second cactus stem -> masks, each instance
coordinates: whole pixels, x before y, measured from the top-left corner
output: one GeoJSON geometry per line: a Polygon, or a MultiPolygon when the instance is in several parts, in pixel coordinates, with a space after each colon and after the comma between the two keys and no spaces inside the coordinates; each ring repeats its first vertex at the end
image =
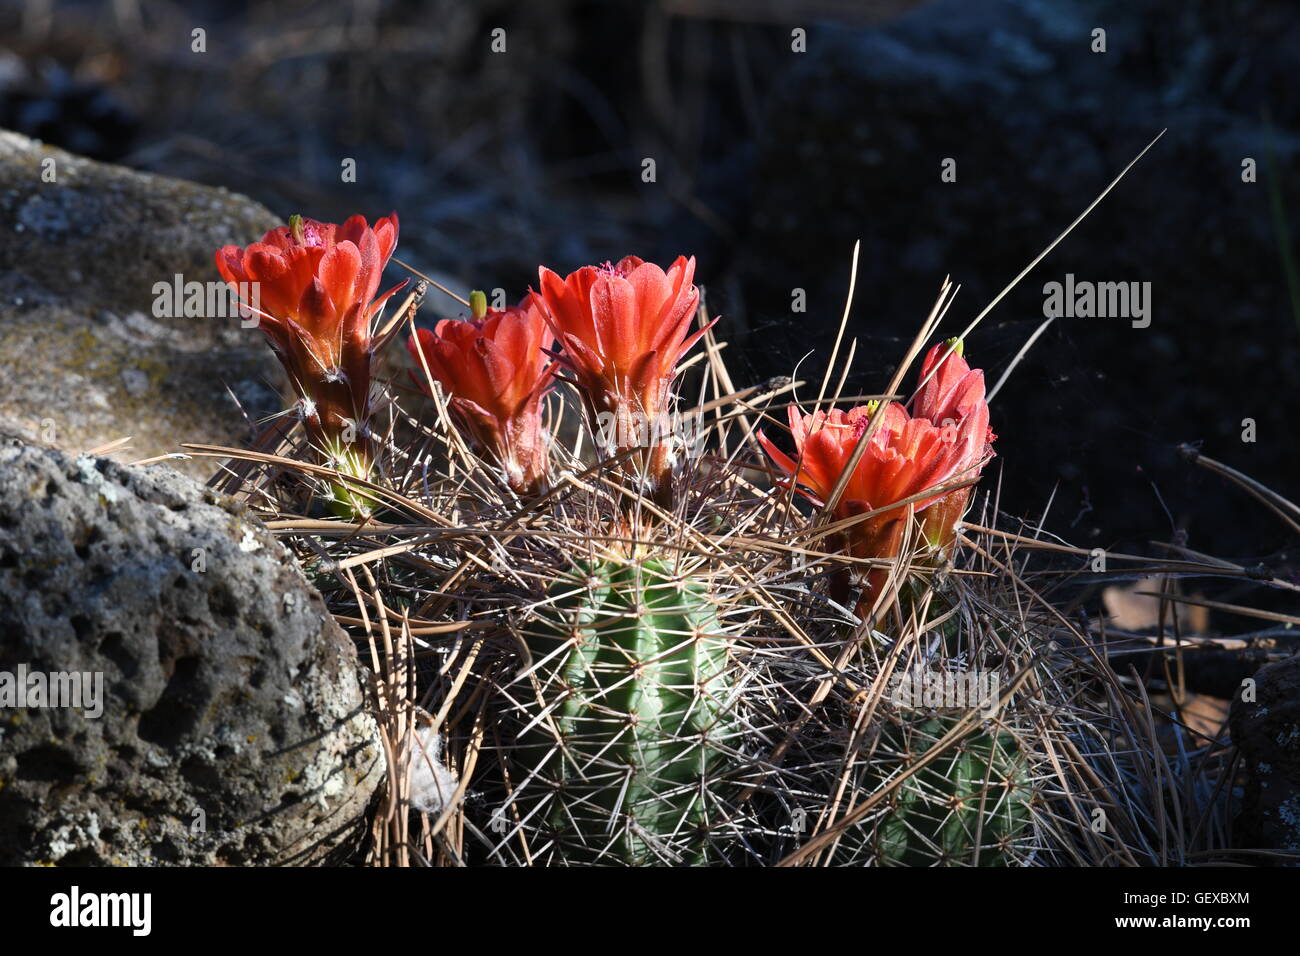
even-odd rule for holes
{"type": "MultiPolygon", "coordinates": [[[[910,866],[977,865],[989,867],[1012,865],[1025,854],[1021,846],[1030,834],[1033,792],[1026,763],[1012,734],[987,730],[970,735],[905,782],[877,831],[880,864],[910,866]]],[[[917,758],[955,725],[955,718],[933,718],[916,729],[913,746],[917,758]]]]}

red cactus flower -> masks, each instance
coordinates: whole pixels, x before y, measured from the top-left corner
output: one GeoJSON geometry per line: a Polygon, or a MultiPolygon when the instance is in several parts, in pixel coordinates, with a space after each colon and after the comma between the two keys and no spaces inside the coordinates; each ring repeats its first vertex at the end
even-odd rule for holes
{"type": "Polygon", "coordinates": [[[982,370],[972,370],[964,358],[964,345],[958,338],[933,345],[924,359],[920,373],[920,386],[913,400],[913,409],[916,416],[926,418],[936,425],[957,424],[973,413],[978,405],[985,404],[985,388],[982,370]]]}
{"type": "Polygon", "coordinates": [[[216,251],[216,266],[225,280],[237,288],[248,282],[255,294],[250,306],[286,370],[300,402],[300,412],[311,437],[338,464],[362,478],[369,469],[370,453],[365,435],[369,409],[372,320],[389,297],[405,283],[376,296],[381,275],[397,243],[399,222],[395,213],[370,225],[359,214],[338,225],[295,216],[246,248],[230,245],[216,251]]]}
{"type": "MultiPolygon", "coordinates": [[[[832,515],[837,521],[886,507],[954,481],[977,477],[991,451],[992,433],[989,429],[982,371],[970,371],[957,346],[918,393],[913,416],[900,404],[891,402],[848,481],[832,515]]],[[[805,495],[820,505],[830,498],[876,408],[874,403],[845,412],[836,410],[805,415],[796,407],[789,408],[790,429],[797,449],[797,461],[779,450],[761,431],[757,437],[772,461],[805,495]]],[[[901,506],[851,527],[842,543],[855,558],[892,558],[899,555],[907,511],[901,506]]],[[[911,507],[922,519],[924,536],[933,548],[949,546],[969,495],[969,487],[915,500],[911,507]]],[[[948,343],[934,347],[923,362],[922,381],[935,368],[948,343]]],[[[867,594],[872,597],[887,576],[880,568],[867,575],[867,594]]]]}
{"type": "MultiPolygon", "coordinates": [[[[969,427],[968,438],[974,447],[980,444],[981,426],[983,430],[983,448],[969,448],[964,474],[978,476],[982,464],[991,454],[991,446],[996,437],[988,424],[988,411],[983,371],[971,369],[964,357],[964,344],[959,338],[934,345],[924,359],[920,374],[920,386],[913,400],[913,416],[927,419],[935,426],[969,427]]],[[[972,488],[966,487],[947,494],[927,507],[923,523],[926,538],[936,547],[947,547],[954,536],[956,523],[964,513],[972,488]]]]}
{"type": "Polygon", "coordinates": [[[474,442],[500,464],[512,489],[521,494],[533,494],[541,488],[547,469],[547,433],[543,426],[540,403],[554,376],[555,366],[547,354],[555,342],[544,317],[540,297],[530,292],[517,307],[488,311],[484,295],[478,291],[470,297],[475,314],[471,320],[441,320],[433,332],[422,328],[407,343],[416,367],[412,376],[429,393],[429,374],[450,397],[449,408],[474,442]]]}
{"type": "Polygon", "coordinates": [[[679,256],[667,270],[630,255],[615,265],[583,267],[563,279],[545,267],[539,268],[540,292],[551,328],[564,350],[558,361],[571,372],[582,393],[596,433],[616,452],[649,445],[651,450],[640,464],[652,489],[662,497],[671,476],[672,454],[669,442],[663,439],[678,362],[707,330],[690,333],[700,294],[692,282],[696,260],[679,256]]]}

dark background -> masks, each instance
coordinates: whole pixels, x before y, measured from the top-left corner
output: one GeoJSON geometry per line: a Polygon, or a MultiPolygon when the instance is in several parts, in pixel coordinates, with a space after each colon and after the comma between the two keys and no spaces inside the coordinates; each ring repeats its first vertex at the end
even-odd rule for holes
{"type": "MultiPolygon", "coordinates": [[[[954,335],[1161,130],[1169,131],[1096,211],[989,316],[967,343],[967,355],[995,381],[1042,318],[1044,282],[1064,279],[1152,283],[1152,326],[1136,330],[1124,318],[1059,319],[1038,342],[993,404],[1004,511],[1036,518],[1056,489],[1046,526],[1079,545],[1145,551],[1181,532],[1194,549],[1291,570],[1286,529],[1240,493],[1178,458],[1185,441],[1295,498],[1300,313],[1287,284],[1296,267],[1288,236],[1300,196],[1300,110],[1293,92],[1300,55],[1300,12],[1288,1],[850,0],[471,3],[436,0],[86,3],[8,0],[0,6],[0,123],[81,154],[246,192],[284,216],[402,215],[400,258],[476,286],[523,293],[540,261],[560,271],[633,253],[665,263],[679,252],[696,254],[711,310],[721,313],[737,386],[790,370],[813,349],[800,372],[816,389],[844,303],[853,240],[863,241],[851,333],[860,339],[851,388],[882,389],[947,273],[963,287],[942,331],[954,335]],[[340,182],[341,158],[356,159],[358,182],[340,182]],[[808,312],[791,314],[792,289],[806,289],[808,312]],[[957,183],[939,181],[944,157],[957,160],[957,183]],[[506,53],[491,53],[491,30],[506,29],[506,53]],[[206,29],[207,53],[191,52],[193,28],[206,29]],[[643,158],[656,159],[657,182],[640,181],[643,158]],[[792,52],[792,29],[807,30],[807,53],[792,52]],[[1257,161],[1258,182],[1242,183],[1243,158],[1257,161]],[[1257,421],[1258,441],[1242,442],[1242,419],[1257,421]],[[1106,30],[1106,53],[1091,52],[1093,29],[1106,30]]],[[[448,300],[432,298],[433,311],[455,312],[448,300]]]]}

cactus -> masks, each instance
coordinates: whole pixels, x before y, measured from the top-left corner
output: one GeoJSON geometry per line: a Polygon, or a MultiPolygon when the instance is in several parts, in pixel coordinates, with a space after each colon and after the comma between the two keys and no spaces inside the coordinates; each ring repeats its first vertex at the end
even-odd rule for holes
{"type": "MultiPolygon", "coordinates": [[[[386,863],[885,865],[1160,862],[1182,838],[1150,840],[1149,794],[1142,736],[1155,722],[1134,721],[1104,655],[1053,649],[1062,629],[1010,553],[1031,539],[976,525],[957,528],[994,443],[982,371],[970,368],[961,339],[934,344],[925,355],[912,399],[839,408],[826,404],[829,369],[814,408],[788,407],[789,437],[757,429],[793,380],[736,390],[693,281],[695,259],[680,256],[666,269],[632,256],[562,276],[539,267],[539,291],[500,311],[473,294],[469,322],[446,318],[411,338],[412,372],[438,418],[419,422],[371,370],[372,358],[415,313],[418,289],[401,319],[377,330],[379,274],[398,240],[396,215],[369,226],[358,216],[338,225],[295,219],[247,248],[225,246],[215,257],[224,279],[237,286],[263,272],[268,248],[285,267],[263,292],[263,330],[289,373],[305,438],[298,454],[328,463],[295,470],[326,489],[329,509],[357,524],[303,513],[291,457],[259,455],[223,484],[283,531],[340,622],[365,641],[381,679],[376,699],[393,785],[373,828],[373,859],[386,863]],[[936,751],[958,719],[917,704],[890,707],[883,669],[913,663],[964,670],[1044,668],[1048,680],[1018,681],[993,729],[976,728],[936,751]],[[427,706],[430,768],[462,783],[429,799],[410,779],[412,716],[427,706]],[[675,383],[694,344],[709,345],[686,407],[675,383]],[[1105,835],[1091,830],[1093,803],[1078,795],[1105,794],[1118,819],[1105,835]],[[368,423],[392,406],[387,434],[368,423]],[[574,554],[601,554],[567,575],[574,554]],[[411,808],[425,814],[417,840],[411,808]],[[968,562],[956,554],[977,537],[968,562]]],[[[912,352],[933,334],[951,293],[947,284],[912,352]]]]}
{"type": "Polygon", "coordinates": [[[556,582],[526,638],[534,666],[535,700],[515,756],[521,775],[516,798],[530,816],[541,819],[556,848],[556,863],[704,863],[708,827],[716,815],[718,781],[725,775],[723,745],[737,731],[730,713],[727,641],[704,584],[679,578],[666,561],[607,559],[592,563],[556,582]]]}
{"type": "MultiPolygon", "coordinates": [[[[876,833],[878,860],[883,865],[922,866],[945,865],[1003,866],[1016,860],[1016,842],[1026,831],[1030,822],[1031,789],[1026,764],[1013,735],[1005,732],[978,732],[960,740],[932,762],[902,782],[890,812],[878,823],[876,833]]],[[[911,757],[919,758],[954,726],[955,718],[932,718],[915,729],[911,757]]]]}

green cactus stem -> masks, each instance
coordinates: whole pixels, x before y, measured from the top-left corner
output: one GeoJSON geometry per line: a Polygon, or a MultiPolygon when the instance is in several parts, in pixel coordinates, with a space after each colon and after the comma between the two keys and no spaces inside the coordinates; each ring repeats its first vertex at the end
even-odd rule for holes
{"type": "Polygon", "coordinates": [[[558,862],[637,865],[699,862],[717,804],[714,793],[726,759],[722,746],[735,732],[727,674],[728,644],[704,584],[680,578],[666,561],[650,560],[602,560],[556,582],[527,643],[536,667],[542,713],[534,718],[518,747],[529,780],[521,787],[520,802],[525,805],[547,799],[550,805],[536,811],[555,843],[558,862]]]}
{"type": "MultiPolygon", "coordinates": [[[[1005,866],[1024,854],[1016,852],[1031,823],[1030,804],[1032,793],[1025,761],[1013,736],[1005,732],[978,732],[965,737],[901,784],[892,810],[877,826],[878,859],[881,865],[922,866],[953,865],[1005,866]]],[[[917,759],[950,730],[957,718],[937,717],[917,726],[913,739],[925,742],[920,746],[912,745],[912,759],[917,759]]]]}

